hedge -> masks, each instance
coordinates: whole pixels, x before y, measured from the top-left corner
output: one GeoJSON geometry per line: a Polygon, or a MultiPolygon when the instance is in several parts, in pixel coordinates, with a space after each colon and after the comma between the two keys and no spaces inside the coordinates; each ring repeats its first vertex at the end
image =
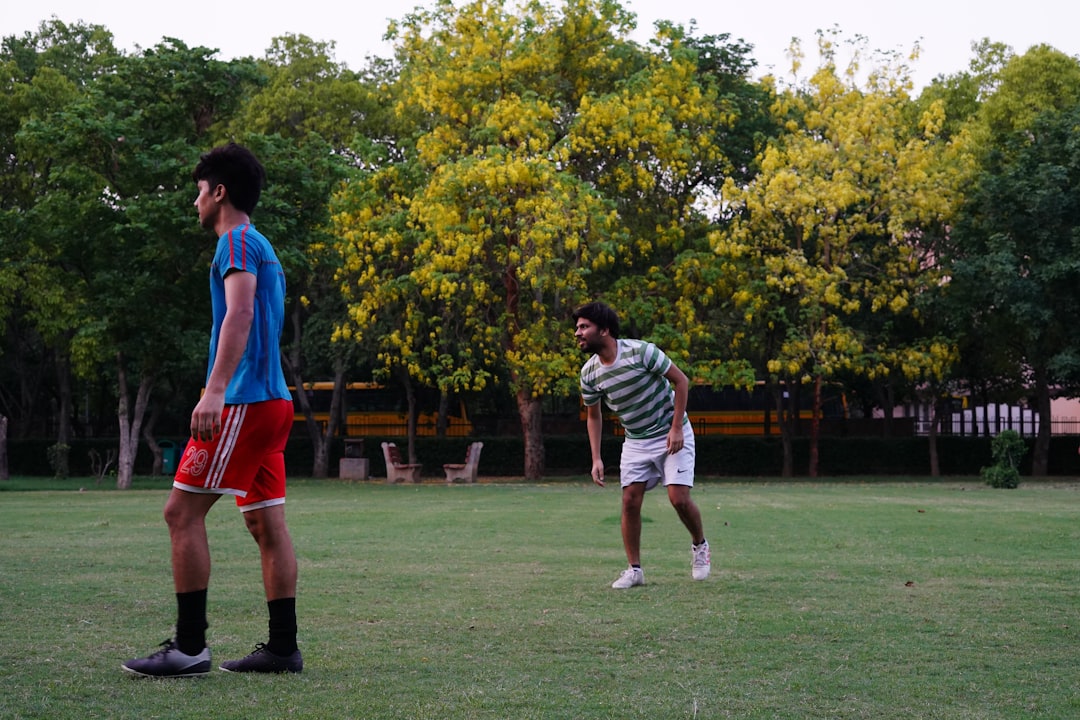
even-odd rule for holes
{"type": "MultiPolygon", "coordinates": [[[[926,437],[824,437],[819,440],[819,477],[866,475],[926,476],[930,473],[928,441],[926,437]]],[[[698,476],[780,477],[782,469],[782,446],[779,438],[697,436],[697,472],[698,476]]],[[[500,436],[471,438],[417,438],[417,453],[425,477],[442,476],[442,463],[463,461],[467,444],[476,440],[484,442],[480,463],[481,476],[522,477],[524,465],[524,447],[521,437],[500,436]]],[[[982,467],[992,465],[991,438],[945,436],[938,439],[941,475],[969,476],[978,475],[982,467]]],[[[545,474],[552,477],[587,477],[590,456],[587,437],[583,433],[545,437],[545,474]]],[[[27,476],[53,476],[48,458],[49,441],[40,440],[8,440],[9,474],[27,476]]],[[[102,457],[119,446],[116,439],[73,440],[68,458],[71,476],[92,476],[90,453],[95,449],[102,457]]],[[[1080,464],[1075,436],[1051,437],[1049,472],[1051,476],[1077,475],[1080,464]]],[[[286,452],[287,473],[297,477],[310,477],[313,464],[311,441],[299,436],[290,440],[286,452]]],[[[365,438],[363,455],[368,458],[371,477],[386,477],[380,443],[388,438],[365,438]]],[[[794,467],[796,476],[806,476],[810,445],[807,437],[794,439],[794,467]]],[[[605,437],[603,456],[613,476],[618,466],[621,438],[605,437]]],[[[136,475],[149,475],[154,457],[144,443],[140,443],[135,466],[136,475]]],[[[332,446],[329,466],[332,477],[337,475],[338,459],[344,455],[344,444],[340,439],[332,446]]],[[[1030,475],[1032,439],[1026,439],[1029,449],[1019,469],[1023,475],[1030,475]]],[[[173,441],[182,447],[185,438],[161,438],[173,441]]],[[[389,438],[403,447],[404,438],[389,438]]]]}

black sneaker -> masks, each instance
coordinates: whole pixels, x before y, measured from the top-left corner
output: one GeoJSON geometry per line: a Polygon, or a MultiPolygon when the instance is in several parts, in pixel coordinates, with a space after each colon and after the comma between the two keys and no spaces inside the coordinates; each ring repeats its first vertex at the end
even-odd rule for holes
{"type": "Polygon", "coordinates": [[[257,673],[300,673],[303,668],[303,661],[299,648],[288,656],[279,656],[268,650],[265,644],[257,643],[254,651],[245,657],[237,660],[223,662],[219,667],[222,671],[240,673],[246,672],[257,673]]]}
{"type": "Polygon", "coordinates": [[[132,674],[144,677],[171,678],[184,678],[206,676],[211,670],[211,653],[207,646],[197,655],[188,655],[177,649],[174,639],[168,639],[161,643],[162,649],[144,658],[133,659],[122,663],[122,669],[132,674]]]}

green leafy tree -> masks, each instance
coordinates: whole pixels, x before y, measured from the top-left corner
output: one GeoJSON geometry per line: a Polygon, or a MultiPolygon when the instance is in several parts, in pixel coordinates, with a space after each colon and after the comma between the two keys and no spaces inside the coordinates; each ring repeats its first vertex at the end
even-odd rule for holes
{"type": "Polygon", "coordinates": [[[27,212],[27,225],[36,229],[35,247],[51,249],[41,266],[54,263],[73,278],[62,287],[78,289],[76,298],[54,303],[67,317],[43,309],[41,322],[66,324],[72,331],[68,356],[77,374],[88,377],[102,366],[114,368],[119,428],[118,487],[129,487],[140,433],[158,381],[174,372],[193,372],[192,337],[205,335],[206,313],[192,313],[191,298],[206,296],[190,287],[195,278],[202,278],[210,248],[195,249],[199,230],[192,218],[190,171],[212,123],[237,103],[243,82],[253,75],[250,64],[213,61],[205,48],[190,49],[175,40],[145,51],[140,56],[119,58],[113,73],[96,78],[59,110],[27,121],[20,132],[20,150],[26,161],[41,169],[45,192],[27,212]]]}
{"type": "MultiPolygon", "coordinates": [[[[5,355],[0,376],[0,404],[10,416],[18,433],[24,436],[44,427],[56,428],[56,447],[69,448],[72,431],[72,398],[69,347],[76,329],[83,284],[71,265],[61,262],[63,244],[54,244],[52,230],[34,225],[29,211],[49,192],[49,174],[55,161],[48,154],[35,159],[28,156],[23,131],[26,125],[61,111],[77,98],[84,87],[113,68],[117,57],[109,33],[99,26],[77,24],[69,26],[55,19],[41,24],[35,33],[5,37],[0,44],[0,64],[5,101],[0,106],[0,148],[6,160],[0,170],[0,322],[5,331],[0,353],[5,355]],[[46,388],[53,389],[54,402],[45,401],[46,388]],[[46,418],[42,408],[56,408],[51,418],[46,418]]],[[[67,470],[66,452],[57,458],[63,473],[67,470]]]]}
{"type": "Polygon", "coordinates": [[[995,91],[1000,71],[1013,56],[1012,47],[985,38],[971,45],[973,56],[966,71],[935,77],[912,104],[910,111],[915,121],[935,103],[943,103],[945,118],[939,132],[942,139],[949,139],[960,133],[970,130],[971,122],[978,116],[983,101],[995,91]]]}
{"type": "Polygon", "coordinates": [[[229,121],[224,136],[242,138],[256,149],[267,167],[269,186],[259,208],[259,225],[267,229],[284,264],[289,284],[289,328],[283,351],[284,367],[296,391],[297,409],[304,414],[314,451],[312,474],[316,477],[328,476],[330,442],[338,430],[345,376],[356,350],[354,345],[331,342],[333,328],[344,319],[344,303],[333,281],[339,255],[331,251],[329,198],[366,148],[353,148],[364,131],[368,114],[379,115],[368,84],[332,58],[333,45],[313,41],[303,35],[275,38],[260,67],[266,79],[229,121]],[[330,421],[324,426],[316,422],[303,387],[314,376],[320,380],[331,375],[335,382],[330,421]]]}
{"type": "Polygon", "coordinates": [[[950,292],[962,313],[966,311],[971,331],[1000,358],[1013,361],[998,372],[1015,383],[1018,379],[1031,395],[1040,422],[1032,457],[1032,473],[1038,477],[1047,473],[1051,424],[1050,406],[1054,395],[1074,396],[1080,393],[1080,346],[1074,320],[1079,309],[1080,266],[1077,259],[1080,218],[1077,189],[1080,178],[1080,150],[1075,135],[1080,116],[1080,64],[1076,59],[1042,45],[1010,60],[1000,73],[997,91],[985,101],[974,136],[980,141],[980,175],[953,235],[950,292]]]}
{"type": "Polygon", "coordinates": [[[316,136],[344,160],[358,164],[368,144],[367,136],[373,125],[372,118],[382,118],[385,112],[380,103],[381,98],[372,79],[351,70],[334,59],[334,44],[314,40],[304,35],[286,35],[274,38],[265,56],[259,63],[264,79],[257,91],[247,98],[239,112],[228,124],[227,134],[235,136],[252,133],[283,136],[301,144],[316,136]]]}

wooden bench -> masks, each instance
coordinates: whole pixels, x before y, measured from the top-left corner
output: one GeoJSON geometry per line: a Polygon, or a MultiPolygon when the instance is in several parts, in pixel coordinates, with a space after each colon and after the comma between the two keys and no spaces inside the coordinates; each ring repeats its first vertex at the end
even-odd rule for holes
{"type": "Polygon", "coordinates": [[[482,442],[473,442],[467,448],[465,462],[460,464],[450,463],[443,465],[447,483],[460,482],[466,482],[475,483],[477,479],[479,461],[483,444],[482,442]]]}
{"type": "Polygon", "coordinates": [[[411,464],[403,462],[400,452],[395,443],[382,442],[382,447],[387,473],[387,483],[393,483],[410,481],[416,483],[420,482],[421,464],[411,464]]]}

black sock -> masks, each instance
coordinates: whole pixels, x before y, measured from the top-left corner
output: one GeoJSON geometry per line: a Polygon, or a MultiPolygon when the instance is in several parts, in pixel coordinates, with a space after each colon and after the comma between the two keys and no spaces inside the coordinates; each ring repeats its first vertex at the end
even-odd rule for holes
{"type": "Polygon", "coordinates": [[[266,648],[272,653],[279,656],[289,656],[297,650],[297,625],[295,607],[295,598],[282,598],[266,602],[269,613],[269,640],[266,648]]]}
{"type": "Polygon", "coordinates": [[[206,630],[208,626],[206,613],[207,603],[207,589],[182,593],[176,593],[178,611],[175,642],[178,649],[188,655],[198,655],[206,646],[206,630]]]}
{"type": "Polygon", "coordinates": [[[706,543],[706,539],[703,537],[700,543],[693,543],[694,548],[699,548],[702,546],[706,543]]]}
{"type": "Polygon", "coordinates": [[[630,566],[634,569],[638,569],[639,570],[641,569],[641,565],[639,564],[633,564],[630,566]]]}

